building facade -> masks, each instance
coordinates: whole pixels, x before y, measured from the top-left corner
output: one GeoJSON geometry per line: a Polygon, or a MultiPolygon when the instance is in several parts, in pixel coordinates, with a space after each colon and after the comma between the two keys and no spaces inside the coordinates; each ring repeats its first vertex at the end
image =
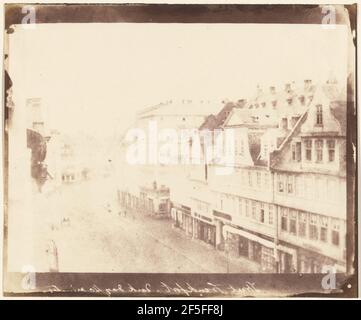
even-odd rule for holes
{"type": "Polygon", "coordinates": [[[287,84],[279,93],[272,86],[267,94],[258,88],[256,96],[247,102],[241,100],[236,103],[226,105],[217,116],[208,117],[202,127],[211,130],[220,129],[224,131],[233,130],[235,139],[233,172],[227,175],[217,174],[217,170],[221,166],[214,161],[193,167],[189,180],[190,198],[190,205],[178,204],[177,208],[173,208],[173,220],[180,214],[186,222],[182,228],[194,238],[198,238],[235,257],[241,256],[258,263],[262,272],[273,272],[288,273],[294,272],[311,273],[321,272],[323,266],[333,266],[339,271],[345,271],[346,247],[346,184],[345,161],[346,147],[345,124],[346,111],[345,96],[337,83],[331,82],[317,86],[307,79],[303,86],[297,88],[292,84],[287,84]]]}

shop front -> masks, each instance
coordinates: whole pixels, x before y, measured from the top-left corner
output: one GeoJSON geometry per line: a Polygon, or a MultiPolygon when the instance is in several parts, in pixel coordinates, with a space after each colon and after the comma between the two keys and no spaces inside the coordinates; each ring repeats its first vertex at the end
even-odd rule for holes
{"type": "Polygon", "coordinates": [[[194,221],[195,234],[194,235],[195,238],[205,242],[215,247],[216,245],[216,226],[208,222],[195,218],[194,221]]]}
{"type": "Polygon", "coordinates": [[[228,250],[228,254],[233,257],[242,257],[254,262],[260,265],[262,271],[272,273],[276,272],[276,265],[274,247],[275,246],[273,242],[269,240],[260,237],[254,234],[241,229],[239,229],[229,226],[225,226],[224,229],[226,245],[226,250],[228,250]]]}
{"type": "Polygon", "coordinates": [[[322,273],[323,266],[324,267],[336,266],[337,271],[344,272],[343,266],[337,263],[337,261],[335,260],[320,254],[303,248],[298,248],[298,272],[303,273],[322,273]]]}
{"type": "Polygon", "coordinates": [[[174,221],[174,225],[179,228],[183,230],[188,236],[192,237],[193,235],[193,218],[191,215],[191,209],[187,206],[181,205],[179,206],[174,206],[171,210],[171,216],[174,221]]]}
{"type": "Polygon", "coordinates": [[[191,237],[193,236],[193,219],[191,215],[190,208],[182,208],[181,213],[182,217],[181,221],[180,228],[185,231],[186,234],[191,237]]]}

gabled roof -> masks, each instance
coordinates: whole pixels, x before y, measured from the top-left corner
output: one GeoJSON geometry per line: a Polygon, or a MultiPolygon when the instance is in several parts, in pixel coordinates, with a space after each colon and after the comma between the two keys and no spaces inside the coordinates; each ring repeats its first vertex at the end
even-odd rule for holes
{"type": "Polygon", "coordinates": [[[205,129],[212,130],[223,127],[227,122],[227,121],[231,116],[234,111],[245,107],[246,101],[242,99],[235,102],[226,102],[222,109],[215,115],[211,115],[207,117],[207,118],[204,122],[200,127],[200,130],[205,129]]]}
{"type": "Polygon", "coordinates": [[[337,120],[339,122],[341,129],[341,134],[344,136],[346,136],[347,124],[347,103],[344,101],[336,101],[332,103],[331,104],[331,112],[337,120]]]}
{"type": "MultiPolygon", "coordinates": [[[[346,131],[346,102],[337,100],[338,99],[342,98],[342,92],[336,90],[335,86],[332,84],[328,84],[319,87],[315,90],[319,90],[319,93],[325,95],[330,101],[330,109],[336,120],[340,123],[341,131],[344,132],[346,131]]],[[[295,125],[280,145],[273,153],[273,161],[271,161],[271,166],[275,165],[278,159],[278,155],[285,147],[293,137],[295,135],[299,132],[302,125],[305,121],[313,105],[312,99],[306,109],[295,125]]]]}

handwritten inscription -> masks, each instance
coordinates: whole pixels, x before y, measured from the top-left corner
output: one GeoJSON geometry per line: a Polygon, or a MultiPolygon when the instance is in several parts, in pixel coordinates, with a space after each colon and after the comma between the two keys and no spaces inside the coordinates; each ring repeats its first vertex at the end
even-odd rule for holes
{"type": "Polygon", "coordinates": [[[244,285],[239,286],[231,285],[221,285],[210,282],[207,282],[203,287],[194,286],[187,282],[183,284],[177,282],[173,283],[160,282],[157,286],[147,283],[141,286],[136,286],[132,284],[128,283],[124,285],[119,284],[112,288],[100,288],[96,285],[93,285],[87,288],[81,287],[76,288],[71,286],[71,287],[67,289],[63,288],[61,289],[56,286],[51,286],[47,288],[47,291],[54,292],[62,292],[66,291],[76,293],[86,293],[110,296],[117,295],[159,295],[182,296],[195,296],[212,295],[216,296],[223,295],[246,296],[252,296],[256,295],[257,291],[255,283],[246,281],[244,285]]]}

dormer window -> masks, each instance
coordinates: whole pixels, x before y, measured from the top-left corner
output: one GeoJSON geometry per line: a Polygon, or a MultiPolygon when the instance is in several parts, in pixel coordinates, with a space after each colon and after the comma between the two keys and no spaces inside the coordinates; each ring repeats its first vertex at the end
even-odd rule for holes
{"type": "Polygon", "coordinates": [[[322,105],[317,105],[316,108],[316,125],[323,125],[323,114],[322,105]]]}

